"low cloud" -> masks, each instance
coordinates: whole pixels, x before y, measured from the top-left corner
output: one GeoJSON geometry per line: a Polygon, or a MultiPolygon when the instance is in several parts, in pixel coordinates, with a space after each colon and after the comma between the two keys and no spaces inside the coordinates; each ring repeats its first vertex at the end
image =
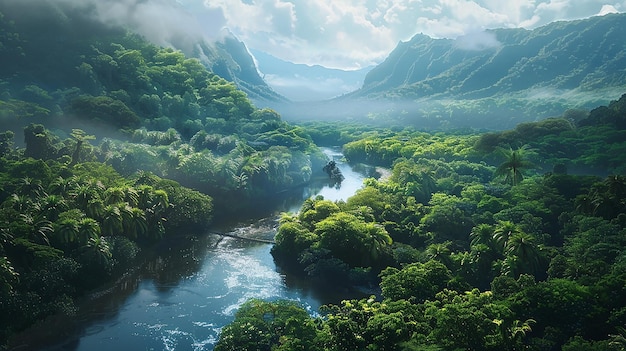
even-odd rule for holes
{"type": "Polygon", "coordinates": [[[21,0],[7,5],[19,9],[27,16],[52,9],[61,15],[78,13],[95,22],[110,26],[120,26],[131,30],[143,36],[155,44],[163,46],[173,46],[185,50],[189,50],[200,40],[214,41],[220,38],[221,30],[227,23],[220,10],[212,11],[201,4],[196,8],[202,11],[193,13],[181,3],[174,0],[21,0]]]}
{"type": "Polygon", "coordinates": [[[455,41],[455,46],[461,50],[478,51],[499,47],[501,44],[497,39],[495,34],[492,32],[480,31],[482,32],[472,32],[458,37],[455,41]]]}
{"type": "MultiPolygon", "coordinates": [[[[531,29],[558,20],[572,20],[610,12],[626,10],[626,1],[586,0],[514,0],[510,1],[488,0],[379,0],[375,1],[349,0],[342,1],[326,0],[311,1],[297,0],[273,0],[261,1],[239,0],[204,0],[204,5],[209,9],[222,11],[228,27],[250,47],[271,53],[276,56],[296,63],[317,64],[335,68],[354,69],[381,62],[400,41],[407,41],[415,34],[422,33],[435,38],[460,38],[459,42],[462,47],[474,50],[492,47],[497,44],[487,35],[476,35],[488,29],[521,27],[531,29]]],[[[184,0],[185,4],[203,0],[184,0]]]]}
{"type": "Polygon", "coordinates": [[[535,28],[557,20],[570,20],[626,11],[626,0],[393,0],[318,0],[314,1],[298,0],[62,0],[11,0],[4,2],[19,4],[46,4],[61,9],[69,7],[90,15],[96,20],[106,24],[127,26],[157,44],[182,48],[202,38],[211,41],[221,38],[222,29],[227,28],[250,47],[296,63],[318,64],[333,68],[357,69],[381,62],[400,41],[407,41],[415,34],[422,33],[435,38],[458,39],[459,46],[471,50],[489,48],[496,44],[488,35],[478,34],[494,28],[535,28]]]}

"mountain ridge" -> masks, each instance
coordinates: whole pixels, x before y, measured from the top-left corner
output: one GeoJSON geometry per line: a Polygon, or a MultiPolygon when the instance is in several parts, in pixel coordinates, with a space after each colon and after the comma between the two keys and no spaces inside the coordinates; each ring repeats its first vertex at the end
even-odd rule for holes
{"type": "MultiPolygon", "coordinates": [[[[28,47],[24,53],[37,57],[55,66],[60,66],[60,62],[55,63],[53,58],[46,59],[50,56],[59,54],[57,45],[64,45],[70,50],[87,41],[96,38],[122,34],[126,31],[136,34],[147,40],[140,30],[131,24],[111,23],[97,18],[98,14],[92,3],[88,1],[79,5],[62,2],[56,3],[49,1],[34,1],[14,2],[0,1],[0,13],[8,23],[12,23],[17,38],[23,38],[27,47],[30,39],[47,38],[49,47],[28,47]]],[[[170,33],[167,46],[182,52],[187,56],[197,58],[212,72],[234,83],[254,101],[262,103],[266,101],[285,101],[285,98],[275,92],[258,74],[253,60],[244,44],[230,32],[223,32],[218,36],[210,40],[196,33],[182,32],[170,33]]],[[[51,77],[55,75],[54,70],[43,72],[38,77],[51,77]]],[[[18,71],[15,67],[4,66],[3,72],[18,71]]],[[[183,10],[177,8],[175,0],[170,3],[163,2],[172,6],[173,11],[183,10]]],[[[0,46],[0,54],[8,48],[0,46]]],[[[160,43],[152,43],[163,47],[160,43]]],[[[2,63],[10,63],[8,59],[2,63]]],[[[76,56],[76,62],[81,61],[76,56]]],[[[62,76],[56,78],[62,80],[62,76]]]]}
{"type": "Polygon", "coordinates": [[[482,98],[518,92],[535,88],[546,88],[589,91],[599,88],[626,86],[626,46],[619,29],[626,27],[626,14],[610,14],[581,20],[555,22],[533,30],[519,29],[493,29],[479,35],[496,40],[496,44],[474,50],[462,47],[464,36],[456,40],[446,39],[434,39],[419,33],[409,41],[400,43],[381,64],[372,69],[366,77],[362,88],[350,95],[356,97],[379,97],[383,95],[396,95],[400,98],[482,98]]]}

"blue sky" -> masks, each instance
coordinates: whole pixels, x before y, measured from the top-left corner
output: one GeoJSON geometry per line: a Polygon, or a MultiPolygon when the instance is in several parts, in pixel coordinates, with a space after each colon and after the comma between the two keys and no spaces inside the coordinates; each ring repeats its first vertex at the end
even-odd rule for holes
{"type": "MultiPolygon", "coordinates": [[[[558,20],[578,19],[611,12],[626,12],[626,0],[389,0],[177,0],[192,12],[207,26],[226,27],[250,47],[296,63],[317,64],[333,68],[352,69],[380,63],[399,42],[408,40],[418,32],[437,38],[456,38],[463,35],[470,38],[486,29],[520,27],[530,29],[558,20]]],[[[476,40],[482,40],[479,34],[476,40]]]]}

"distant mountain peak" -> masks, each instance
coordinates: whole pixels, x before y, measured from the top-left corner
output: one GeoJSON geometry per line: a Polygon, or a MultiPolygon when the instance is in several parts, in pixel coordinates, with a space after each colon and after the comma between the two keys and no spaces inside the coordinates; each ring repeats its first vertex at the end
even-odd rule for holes
{"type": "Polygon", "coordinates": [[[609,14],[576,21],[556,22],[532,30],[518,29],[498,29],[467,34],[456,39],[435,39],[419,33],[406,42],[401,42],[389,55],[384,62],[372,69],[365,78],[364,87],[352,95],[374,97],[391,94],[405,99],[426,98],[481,98],[542,88],[589,91],[599,88],[626,86],[626,42],[623,38],[623,30],[626,26],[626,14],[609,14]]]}
{"type": "Polygon", "coordinates": [[[365,76],[371,67],[358,70],[344,70],[324,67],[320,65],[311,65],[291,62],[276,57],[263,51],[251,49],[250,51],[255,58],[262,77],[274,90],[293,101],[307,101],[326,100],[357,90],[362,86],[365,76]]]}

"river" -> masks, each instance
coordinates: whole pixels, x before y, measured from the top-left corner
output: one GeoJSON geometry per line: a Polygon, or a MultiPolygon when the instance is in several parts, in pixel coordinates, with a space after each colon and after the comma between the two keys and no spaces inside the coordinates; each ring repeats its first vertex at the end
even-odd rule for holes
{"type": "MultiPolygon", "coordinates": [[[[213,350],[221,328],[232,321],[239,306],[250,298],[273,300],[288,299],[300,302],[313,315],[323,303],[338,303],[342,299],[355,297],[349,292],[323,290],[285,274],[276,266],[270,253],[271,245],[228,237],[207,234],[182,236],[166,245],[142,265],[122,279],[108,291],[81,303],[76,315],[71,318],[54,317],[20,337],[14,346],[15,350],[83,351],[140,350],[213,350]]],[[[325,153],[336,161],[345,178],[340,187],[327,186],[313,186],[302,189],[302,195],[278,208],[272,215],[246,223],[241,223],[220,230],[242,236],[271,240],[276,232],[276,215],[282,211],[296,212],[304,199],[320,194],[330,200],[345,200],[361,187],[365,176],[340,160],[341,153],[325,148],[325,153]]]]}

